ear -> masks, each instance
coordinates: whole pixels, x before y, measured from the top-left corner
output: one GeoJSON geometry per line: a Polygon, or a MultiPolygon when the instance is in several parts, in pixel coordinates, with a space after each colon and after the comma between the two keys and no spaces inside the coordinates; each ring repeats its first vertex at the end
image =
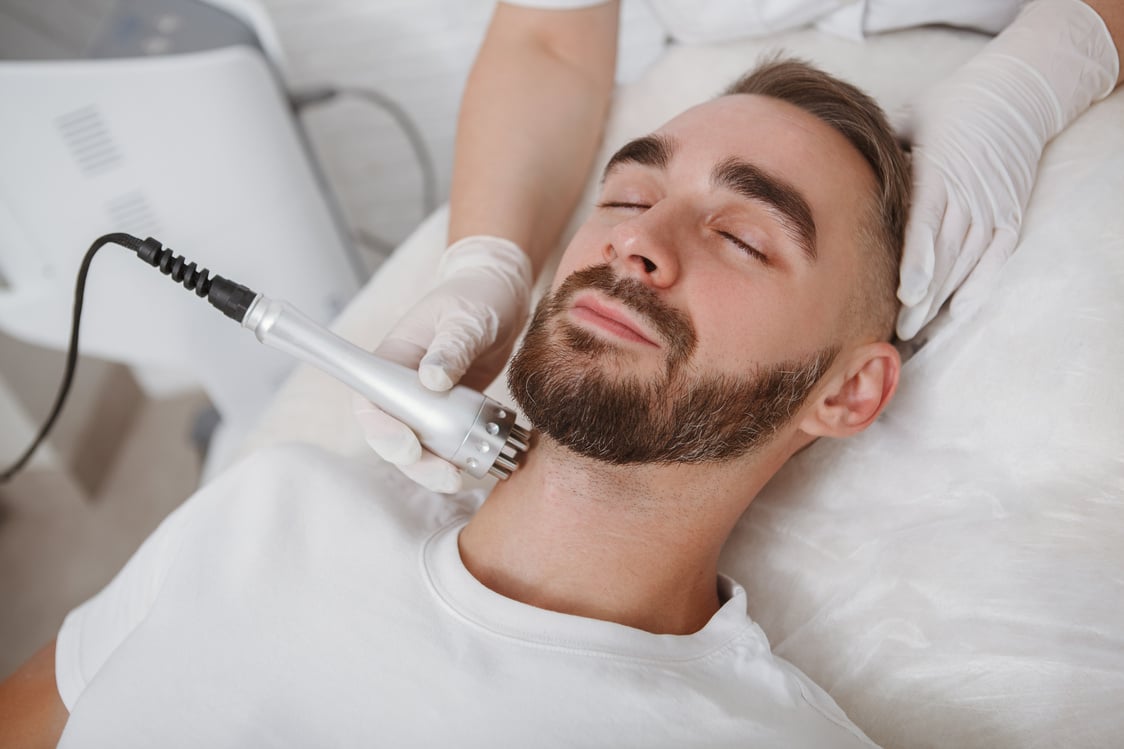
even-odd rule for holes
{"type": "Polygon", "coordinates": [[[845,437],[862,431],[873,422],[890,401],[897,386],[901,364],[900,356],[895,348],[887,342],[875,342],[862,345],[850,351],[844,360],[839,362],[812,399],[803,409],[805,414],[800,423],[800,429],[811,436],[845,437]]]}

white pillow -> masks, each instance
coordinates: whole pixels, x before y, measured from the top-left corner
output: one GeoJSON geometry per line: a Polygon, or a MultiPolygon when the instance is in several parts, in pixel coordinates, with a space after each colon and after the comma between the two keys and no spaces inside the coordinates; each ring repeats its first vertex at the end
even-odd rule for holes
{"type": "MultiPolygon", "coordinates": [[[[1119,747],[1124,726],[1124,390],[1124,93],[1118,92],[1086,114],[1047,148],[1017,249],[987,303],[969,319],[953,320],[905,365],[897,399],[870,431],[846,441],[822,441],[792,460],[756,500],[726,547],[722,568],[748,587],[751,610],[778,654],[792,661],[829,692],[872,739],[888,747],[1119,747]]],[[[967,35],[925,29],[870,40],[861,47],[803,32],[784,41],[786,46],[867,89],[890,109],[909,99],[982,41],[967,35]]],[[[645,96],[660,95],[660,119],[681,107],[671,100],[690,80],[726,80],[755,58],[762,44],[738,44],[723,48],[679,50],[649,75],[645,96]]]]}

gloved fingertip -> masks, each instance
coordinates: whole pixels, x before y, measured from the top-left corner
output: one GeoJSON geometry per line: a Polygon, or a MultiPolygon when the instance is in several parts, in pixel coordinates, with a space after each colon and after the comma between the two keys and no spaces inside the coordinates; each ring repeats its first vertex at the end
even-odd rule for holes
{"type": "Polygon", "coordinates": [[[419,371],[423,385],[431,389],[441,391],[450,389],[463,375],[480,352],[488,347],[491,341],[486,338],[486,331],[481,329],[473,329],[489,316],[487,310],[480,310],[481,314],[471,320],[461,319],[457,327],[452,324],[456,321],[456,316],[450,315],[442,322],[448,324],[437,331],[427,353],[420,362],[419,371]]]}
{"type": "Polygon", "coordinates": [[[899,300],[907,306],[914,306],[923,300],[928,293],[934,277],[935,263],[935,246],[933,236],[934,230],[927,226],[914,225],[907,232],[899,272],[899,285],[897,293],[899,300]]]}
{"type": "Polygon", "coordinates": [[[420,443],[413,441],[390,442],[383,440],[368,438],[366,443],[383,459],[397,466],[410,465],[416,462],[420,457],[422,452],[420,443]]]}
{"type": "Polygon", "coordinates": [[[442,474],[431,483],[428,488],[437,493],[450,494],[459,492],[462,488],[462,481],[459,473],[455,472],[449,475],[442,474]]]}
{"type": "Polygon", "coordinates": [[[424,359],[419,369],[419,376],[420,380],[425,387],[431,390],[438,391],[447,391],[453,387],[454,382],[444,367],[436,364],[426,363],[424,359]]]}
{"type": "Polygon", "coordinates": [[[902,268],[897,292],[897,296],[900,302],[907,307],[913,307],[922,302],[929,290],[931,275],[919,269],[911,267],[902,268]]]}
{"type": "Polygon", "coordinates": [[[373,408],[355,411],[355,418],[368,445],[383,459],[396,465],[408,465],[418,462],[422,456],[422,447],[416,436],[407,426],[379,410],[373,408]]]}
{"type": "Polygon", "coordinates": [[[406,466],[398,466],[399,470],[414,482],[433,492],[446,494],[455,493],[461,490],[463,485],[462,475],[456,467],[432,454],[427,453],[416,463],[406,466]]]}
{"type": "Polygon", "coordinates": [[[899,313],[895,329],[896,334],[899,339],[904,341],[911,340],[919,331],[922,325],[918,320],[922,319],[917,308],[903,308],[899,313]]]}
{"type": "Polygon", "coordinates": [[[996,228],[991,246],[985,256],[995,255],[1000,262],[1004,262],[1012,256],[1018,244],[1019,236],[1018,229],[1008,226],[1001,226],[996,228]]]}

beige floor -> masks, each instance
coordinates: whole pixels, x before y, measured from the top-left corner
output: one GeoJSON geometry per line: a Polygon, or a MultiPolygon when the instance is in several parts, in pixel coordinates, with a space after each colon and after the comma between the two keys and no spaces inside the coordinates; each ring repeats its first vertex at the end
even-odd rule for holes
{"type": "Polygon", "coordinates": [[[195,414],[208,403],[203,394],[189,394],[172,399],[146,402],[131,426],[130,433],[93,497],[84,497],[82,489],[63,472],[31,468],[0,488],[0,675],[7,675],[44,643],[53,638],[66,613],[102,587],[163,518],[196,488],[201,463],[189,438],[195,414]]]}

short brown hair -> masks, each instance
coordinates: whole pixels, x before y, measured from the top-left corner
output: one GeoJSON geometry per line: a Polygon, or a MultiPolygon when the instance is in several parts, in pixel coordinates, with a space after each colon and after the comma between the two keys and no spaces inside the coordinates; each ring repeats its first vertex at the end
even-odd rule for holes
{"type": "Polygon", "coordinates": [[[850,313],[861,332],[870,332],[885,340],[891,337],[898,307],[896,296],[904,235],[909,208],[911,185],[908,157],[899,144],[883,111],[868,94],[802,60],[774,57],[764,61],[725,90],[722,95],[752,94],[770,97],[793,104],[818,118],[842,134],[866,160],[875,175],[877,192],[872,210],[860,223],[860,248],[869,259],[850,313]]]}

